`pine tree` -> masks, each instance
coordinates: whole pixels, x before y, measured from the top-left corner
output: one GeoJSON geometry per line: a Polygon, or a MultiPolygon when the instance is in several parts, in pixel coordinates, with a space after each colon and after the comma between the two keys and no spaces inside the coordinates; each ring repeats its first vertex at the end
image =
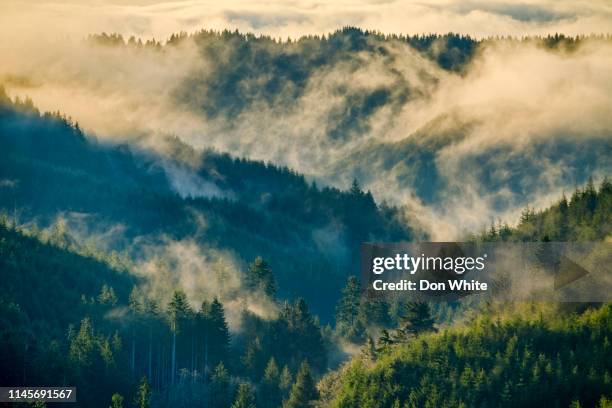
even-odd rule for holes
{"type": "Polygon", "coordinates": [[[559,218],[560,216],[559,223],[559,240],[562,241],[567,240],[568,236],[569,229],[568,212],[568,202],[566,198],[565,193],[563,193],[562,198],[559,203],[559,218]]]}
{"type": "Polygon", "coordinates": [[[277,285],[272,270],[267,262],[260,257],[257,257],[249,266],[245,282],[247,288],[255,291],[260,290],[272,299],[276,295],[277,285]]]}
{"type": "Polygon", "coordinates": [[[430,309],[429,304],[425,302],[410,302],[405,305],[405,312],[401,319],[402,319],[402,326],[398,333],[398,337],[402,338],[403,337],[409,335],[417,336],[422,333],[430,331],[436,331],[430,309]]]}
{"type": "Polygon", "coordinates": [[[172,298],[168,305],[167,311],[171,326],[172,336],[171,377],[171,383],[174,384],[177,367],[176,366],[176,351],[177,333],[182,329],[185,322],[189,317],[191,313],[191,308],[187,300],[186,294],[181,290],[175,290],[172,298]]]}
{"type": "Polygon", "coordinates": [[[360,196],[364,193],[363,192],[359,183],[356,178],[354,179],[353,179],[350,190],[349,190],[351,195],[359,197],[360,196]]]}
{"type": "Polygon", "coordinates": [[[95,344],[93,329],[90,318],[86,317],[81,322],[78,333],[70,338],[69,354],[70,358],[80,366],[88,366],[92,364],[92,354],[95,344]]]}
{"type": "Polygon", "coordinates": [[[263,408],[276,408],[280,406],[282,401],[280,385],[280,373],[274,357],[271,357],[264,371],[264,374],[260,389],[261,396],[259,399],[263,408]]]}
{"type": "Polygon", "coordinates": [[[592,217],[594,211],[597,203],[597,194],[592,177],[589,177],[588,181],[583,193],[583,199],[585,200],[585,204],[588,218],[592,217]]]}
{"type": "Polygon", "coordinates": [[[348,278],[346,287],[342,290],[342,296],[336,309],[336,326],[340,334],[354,341],[359,341],[364,336],[365,328],[360,318],[361,289],[359,281],[354,275],[348,278]]]}
{"type": "Polygon", "coordinates": [[[116,393],[114,395],[113,393],[111,400],[111,404],[109,408],[123,408],[123,403],[124,399],[120,394],[116,393]]]}
{"type": "Polygon", "coordinates": [[[98,302],[101,304],[107,305],[114,306],[117,304],[117,298],[113,288],[108,286],[107,284],[104,284],[98,296],[98,302]]]}
{"type": "Polygon", "coordinates": [[[280,388],[283,399],[287,397],[291,388],[292,384],[293,381],[291,372],[289,369],[287,365],[285,365],[282,370],[279,379],[279,388],[280,388]]]}
{"type": "Polygon", "coordinates": [[[255,398],[253,390],[251,386],[247,383],[241,383],[238,388],[237,394],[235,399],[230,408],[256,408],[255,402],[255,398]]]}
{"type": "Polygon", "coordinates": [[[227,361],[229,353],[230,337],[229,329],[226,320],[223,306],[216,297],[211,301],[208,317],[210,324],[210,348],[211,364],[216,364],[221,361],[227,361]]]}
{"type": "Polygon", "coordinates": [[[229,398],[230,381],[229,374],[222,361],[220,362],[215,369],[211,379],[210,401],[212,407],[227,407],[231,401],[229,398]]]}
{"type": "Polygon", "coordinates": [[[305,360],[301,365],[297,375],[296,380],[291,390],[289,397],[283,405],[283,408],[307,408],[311,406],[311,402],[318,398],[318,394],[313,377],[312,377],[308,363],[305,360]]]}
{"type": "Polygon", "coordinates": [[[368,299],[362,302],[360,314],[364,316],[363,318],[367,323],[383,327],[388,327],[391,325],[390,306],[388,302],[382,299],[370,298],[366,298],[368,299]]]}
{"type": "Polygon", "coordinates": [[[150,395],[151,393],[149,384],[146,376],[143,376],[138,387],[136,395],[135,404],[137,408],[150,408],[150,395]]]}

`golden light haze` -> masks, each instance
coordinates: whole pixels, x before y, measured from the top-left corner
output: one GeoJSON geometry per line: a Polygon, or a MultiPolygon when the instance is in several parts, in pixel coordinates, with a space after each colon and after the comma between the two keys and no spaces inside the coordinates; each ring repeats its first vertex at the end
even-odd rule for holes
{"type": "Polygon", "coordinates": [[[345,1],[341,0],[319,1],[297,0],[292,1],[208,0],[179,0],[175,1],[131,0],[3,0],[0,4],[0,33],[3,41],[13,41],[27,35],[42,35],[46,37],[80,37],[92,32],[117,32],[127,35],[165,39],[172,33],[182,30],[189,32],[204,28],[221,30],[228,29],[265,34],[278,38],[296,37],[309,34],[325,34],[348,24],[389,33],[403,33],[407,34],[452,32],[469,34],[477,37],[497,35],[531,35],[561,32],[571,35],[609,32],[612,25],[612,3],[605,0],[578,1],[536,0],[517,1],[439,0],[379,0],[345,1]]]}
{"type": "MultiPolygon", "coordinates": [[[[386,55],[355,54],[359,69],[344,60],[313,71],[299,96],[286,99],[282,88],[272,102],[257,101],[232,118],[210,118],[177,102],[175,91],[192,75],[207,79],[215,62],[204,59],[192,40],[161,53],[92,46],[82,40],[92,33],[111,32],[161,40],[178,31],[192,32],[201,29],[235,29],[283,38],[327,33],[347,25],[393,33],[459,32],[475,36],[508,35],[520,36],[560,32],[569,35],[611,32],[612,23],[612,1],[468,1],[446,0],[401,1],[268,1],[263,4],[247,0],[158,2],[150,0],[32,1],[2,0],[0,6],[0,78],[12,96],[30,96],[41,110],[58,110],[76,119],[87,132],[100,138],[136,140],[157,150],[161,140],[170,134],[197,148],[213,148],[236,155],[288,166],[312,178],[344,188],[356,177],[377,199],[407,205],[407,220],[416,214],[438,240],[449,240],[480,227],[483,219],[515,220],[526,203],[542,208],[576,186],[564,173],[567,163],[551,162],[532,175],[537,189],[517,195],[505,187],[486,192],[472,161],[481,153],[503,147],[508,152],[493,157],[500,162],[493,176],[503,186],[514,174],[503,165],[510,159],[530,157],[537,163],[544,162],[532,146],[549,141],[609,139],[612,132],[612,46],[608,41],[583,44],[576,53],[556,53],[528,43],[520,47],[492,43],[481,49],[461,75],[444,70],[406,44],[392,41],[384,44],[386,55]],[[400,162],[390,167],[385,156],[368,156],[369,148],[379,144],[388,149],[416,139],[425,145],[455,126],[465,130],[465,138],[435,150],[435,166],[448,187],[439,193],[437,208],[423,206],[404,180],[410,163],[400,162]],[[406,81],[417,98],[409,99],[399,107],[385,106],[368,117],[368,130],[339,144],[328,137],[324,124],[346,105],[346,91],[367,93],[379,88],[397,90],[398,81],[406,81]],[[510,203],[504,211],[494,208],[497,202],[510,203]]],[[[186,176],[182,168],[168,171],[177,191],[195,195],[216,195],[210,187],[186,176]]],[[[595,178],[604,177],[594,169],[595,178]]]]}

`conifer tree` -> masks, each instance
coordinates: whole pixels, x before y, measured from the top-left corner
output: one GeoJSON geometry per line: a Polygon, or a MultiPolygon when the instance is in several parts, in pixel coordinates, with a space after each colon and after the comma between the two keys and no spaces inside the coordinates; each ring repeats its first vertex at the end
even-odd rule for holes
{"type": "Polygon", "coordinates": [[[342,335],[354,341],[360,340],[365,332],[365,328],[360,318],[361,287],[359,281],[354,275],[348,278],[346,287],[342,290],[342,296],[336,309],[336,324],[337,328],[342,335]]]}
{"type": "Polygon", "coordinates": [[[261,402],[261,406],[265,408],[276,408],[280,406],[282,402],[280,384],[280,373],[274,357],[271,357],[264,371],[264,375],[262,381],[260,391],[261,395],[259,399],[261,402]]]}
{"type": "Polygon", "coordinates": [[[143,376],[141,380],[137,390],[135,404],[137,408],[150,408],[150,395],[151,393],[149,384],[146,376],[143,376]]]}
{"type": "Polygon", "coordinates": [[[249,266],[245,282],[247,288],[255,291],[260,290],[272,299],[276,295],[277,285],[272,270],[267,262],[260,257],[257,257],[249,266]]]}
{"type": "Polygon", "coordinates": [[[279,379],[279,386],[283,399],[287,397],[291,388],[293,380],[291,372],[286,364],[282,370],[279,379]]]}
{"type": "Polygon", "coordinates": [[[168,305],[167,311],[170,322],[172,334],[171,369],[171,376],[170,374],[171,383],[174,384],[177,367],[176,364],[176,351],[177,333],[182,329],[185,322],[188,318],[191,312],[191,308],[187,300],[186,294],[181,290],[175,290],[172,298],[168,305]]]}
{"type": "Polygon", "coordinates": [[[120,394],[116,393],[114,395],[113,393],[111,400],[111,406],[110,404],[109,408],[123,408],[123,403],[124,399],[120,394]]]}
{"type": "Polygon", "coordinates": [[[288,399],[283,403],[283,408],[306,408],[311,407],[311,402],[318,398],[318,393],[307,361],[303,361],[297,375],[296,380],[292,388],[288,399]]]}
{"type": "Polygon", "coordinates": [[[241,383],[238,388],[237,394],[235,399],[230,408],[256,408],[255,399],[254,393],[252,387],[247,383],[241,383]]]}
{"type": "Polygon", "coordinates": [[[211,378],[210,401],[212,407],[227,407],[231,401],[229,398],[230,381],[229,374],[222,361],[216,367],[211,378]]]}
{"type": "Polygon", "coordinates": [[[70,336],[69,357],[80,366],[90,366],[92,363],[92,353],[95,345],[95,341],[91,319],[88,316],[81,321],[79,330],[77,334],[73,336],[70,336]]]}
{"type": "Polygon", "coordinates": [[[436,331],[430,309],[429,304],[425,302],[410,302],[405,305],[405,311],[403,316],[401,317],[402,321],[402,325],[397,334],[400,339],[408,335],[412,335],[417,336],[422,333],[430,331],[436,331]]]}
{"type": "Polygon", "coordinates": [[[216,297],[211,301],[208,317],[210,324],[210,333],[211,337],[210,348],[211,363],[216,364],[220,361],[226,361],[229,354],[230,336],[229,329],[227,323],[223,306],[216,297]]]}

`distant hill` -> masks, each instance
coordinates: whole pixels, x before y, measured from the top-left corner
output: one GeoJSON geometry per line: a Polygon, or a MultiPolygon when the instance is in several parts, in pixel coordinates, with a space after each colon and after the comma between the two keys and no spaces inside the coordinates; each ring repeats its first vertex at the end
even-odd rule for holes
{"type": "MultiPolygon", "coordinates": [[[[397,206],[416,198],[438,213],[450,213],[450,206],[461,206],[458,211],[472,212],[479,208],[486,224],[498,214],[509,214],[538,199],[586,183],[589,176],[610,174],[612,167],[609,153],[612,132],[608,123],[596,116],[598,111],[607,112],[606,100],[581,96],[600,92],[605,86],[592,71],[601,69],[597,63],[612,44],[610,36],[569,37],[559,34],[542,37],[476,39],[458,34],[402,36],[347,27],[326,35],[283,40],[231,31],[207,31],[174,34],[164,43],[125,38],[115,34],[91,35],[90,42],[96,47],[135,59],[140,55],[157,55],[162,62],[184,57],[186,71],[170,83],[169,104],[206,122],[202,135],[191,136],[195,144],[211,146],[284,165],[335,186],[345,186],[355,177],[380,201],[385,200],[397,206]],[[584,115],[564,105],[580,105],[581,101],[595,104],[584,115]],[[548,68],[557,74],[547,75],[548,68]]],[[[473,218],[462,233],[481,226],[473,218]]],[[[445,221],[452,224],[451,215],[445,221]]]]}

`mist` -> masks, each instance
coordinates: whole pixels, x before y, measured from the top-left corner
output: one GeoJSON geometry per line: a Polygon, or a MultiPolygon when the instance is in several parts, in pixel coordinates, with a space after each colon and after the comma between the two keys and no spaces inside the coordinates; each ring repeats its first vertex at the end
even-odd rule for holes
{"type": "Polygon", "coordinates": [[[194,309],[199,310],[203,301],[210,301],[216,297],[223,303],[229,327],[234,332],[240,331],[242,312],[247,311],[264,319],[274,319],[278,312],[276,303],[263,293],[250,291],[243,287],[244,280],[243,273],[246,268],[241,259],[230,251],[204,247],[190,239],[177,241],[162,237],[161,242],[141,247],[142,254],[134,267],[136,275],[144,278],[141,290],[151,298],[163,305],[167,305],[175,288],[183,290],[194,309]]]}
{"type": "MultiPolygon", "coordinates": [[[[227,57],[218,54],[218,61],[208,59],[191,38],[160,51],[103,46],[85,40],[85,30],[78,37],[48,38],[25,36],[15,44],[3,40],[0,50],[4,56],[0,71],[2,81],[12,95],[30,96],[42,110],[61,110],[101,140],[132,143],[166,154],[163,140],[172,135],[199,151],[207,148],[290,167],[323,184],[347,188],[354,177],[378,200],[405,207],[406,221],[419,224],[428,230],[432,239],[455,239],[500,218],[513,224],[524,205],[544,207],[584,182],[587,173],[601,179],[612,167],[607,150],[612,132],[612,47],[608,41],[585,40],[577,50],[547,49],[537,44],[502,41],[485,41],[462,72],[447,71],[406,44],[393,40],[378,44],[385,52],[358,52],[349,60],[339,60],[311,71],[302,90],[287,80],[270,100],[261,93],[261,78],[244,78],[240,88],[250,97],[244,108],[229,115],[205,115],[200,109],[201,104],[216,104],[200,92],[197,100],[185,99],[185,88],[193,78],[207,85],[227,57]],[[384,102],[369,111],[358,113],[367,97],[383,92],[384,102]],[[572,158],[568,152],[579,146],[582,156],[572,158]],[[560,143],[567,147],[566,152],[553,150],[560,143]],[[581,159],[586,169],[576,168],[581,159]]],[[[458,20],[471,27],[478,13],[512,21],[516,28],[502,33],[540,33],[555,27],[572,35],[580,22],[609,18],[609,9],[602,3],[592,2],[579,13],[567,3],[534,3],[521,14],[510,6],[448,3],[403,6],[422,8],[448,21],[449,31],[458,20]]],[[[175,25],[158,23],[159,9],[190,16],[196,6],[190,1],[130,7],[118,4],[99,5],[114,24],[142,11],[146,28],[139,32],[144,35],[161,35],[153,29],[159,25],[175,31],[175,25]]],[[[174,189],[183,197],[226,197],[213,183],[198,178],[196,167],[160,160],[174,189]]],[[[33,14],[60,7],[86,16],[93,6],[39,4],[32,6],[33,14]]],[[[277,27],[237,27],[270,34],[286,33],[281,13],[273,7],[265,13],[278,16],[277,27]]],[[[334,16],[334,5],[315,7],[316,12],[334,16]]],[[[400,5],[392,2],[380,8],[385,14],[400,5]]],[[[236,20],[238,13],[224,10],[219,15],[236,20]]],[[[367,10],[371,5],[364,3],[357,6],[367,10]]],[[[312,26],[307,33],[320,32],[312,26]]],[[[117,27],[108,23],[107,32],[117,27]]]]}

